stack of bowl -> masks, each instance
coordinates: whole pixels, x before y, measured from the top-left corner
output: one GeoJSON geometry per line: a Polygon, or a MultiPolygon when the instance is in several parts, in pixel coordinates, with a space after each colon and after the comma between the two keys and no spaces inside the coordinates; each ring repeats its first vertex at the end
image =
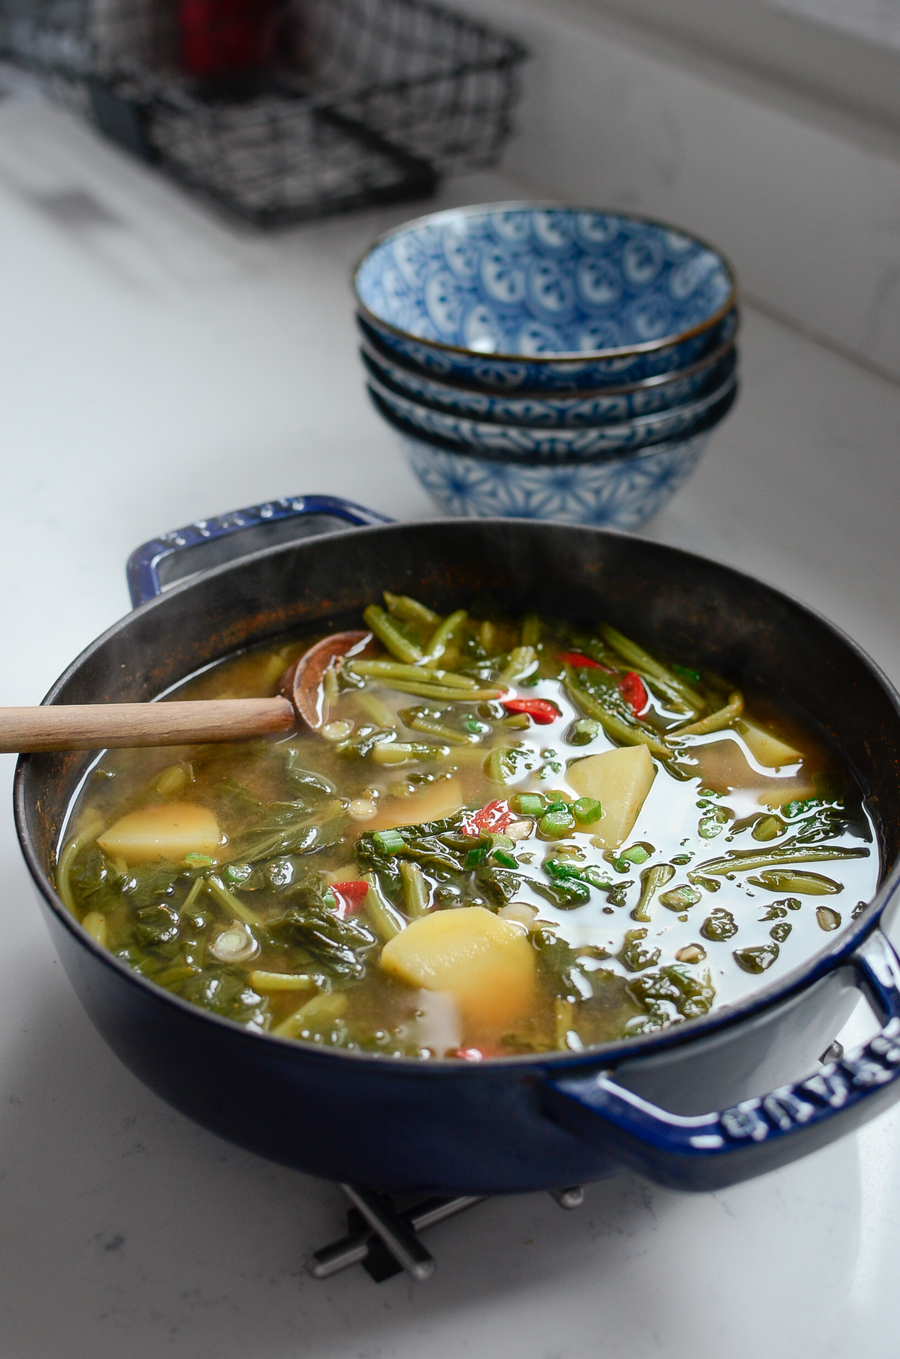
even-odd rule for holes
{"type": "Polygon", "coordinates": [[[699,240],[663,224],[625,215],[555,206],[500,204],[445,211],[404,225],[377,241],[355,270],[354,283],[369,392],[380,414],[400,435],[415,474],[441,507],[452,514],[511,515],[632,528],[659,510],[692,473],[715,427],[732,407],[737,390],[735,337],[738,325],[735,278],[723,257],[699,240]]]}

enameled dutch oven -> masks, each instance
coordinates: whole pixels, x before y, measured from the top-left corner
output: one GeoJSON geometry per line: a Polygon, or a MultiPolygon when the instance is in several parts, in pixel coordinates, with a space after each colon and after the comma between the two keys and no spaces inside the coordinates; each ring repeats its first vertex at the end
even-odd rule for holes
{"type": "Polygon", "coordinates": [[[607,531],[528,521],[462,520],[396,525],[345,501],[308,497],[274,502],[170,534],[136,552],[128,566],[135,610],[87,649],[52,688],[47,703],[147,700],[198,668],[249,644],[329,618],[347,624],[384,588],[416,595],[446,611],[486,588],[514,613],[535,609],[588,621],[601,617],[672,654],[685,654],[802,707],[852,764],[866,792],[879,835],[883,870],[877,898],[804,965],[741,1003],[659,1033],[586,1051],[470,1062],[397,1060],[301,1044],[248,1031],[154,987],[93,942],[57,898],[49,873],[69,802],[92,758],[84,753],[26,755],[16,768],[15,807],[20,840],[58,953],[89,1016],[123,1062],[159,1095],[200,1124],[264,1156],[317,1175],[378,1188],[452,1194],[526,1191],[592,1181],[627,1165],[662,1183],[697,1190],[727,1185],[795,1159],[862,1123],[900,1095],[900,965],[881,928],[897,905],[900,838],[900,701],[887,681],[853,643],[803,605],[747,576],[676,549],[607,531]],[[851,1010],[862,988],[884,1027],[862,1050],[824,1066],[818,1062],[851,1010]]]}

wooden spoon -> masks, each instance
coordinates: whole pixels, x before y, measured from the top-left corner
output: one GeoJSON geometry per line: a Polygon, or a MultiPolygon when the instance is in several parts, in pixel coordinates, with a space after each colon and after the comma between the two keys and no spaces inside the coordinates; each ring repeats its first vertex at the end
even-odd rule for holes
{"type": "Polygon", "coordinates": [[[351,631],[331,635],[314,645],[289,667],[282,679],[278,697],[235,699],[0,708],[0,753],[159,746],[237,740],[293,730],[300,723],[317,732],[323,724],[323,702],[320,687],[326,669],[336,657],[362,652],[371,640],[371,632],[351,631]]]}

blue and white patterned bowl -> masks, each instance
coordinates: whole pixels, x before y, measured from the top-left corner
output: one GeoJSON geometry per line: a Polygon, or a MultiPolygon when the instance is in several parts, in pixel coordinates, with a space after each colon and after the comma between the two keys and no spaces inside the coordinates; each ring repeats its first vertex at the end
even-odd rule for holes
{"type": "Polygon", "coordinates": [[[633,529],[663,508],[692,474],[712,435],[711,427],[684,439],[665,443],[631,457],[602,462],[531,466],[474,458],[413,437],[405,437],[402,443],[412,471],[443,512],[456,516],[508,516],[534,518],[633,529]]]}
{"type": "Polygon", "coordinates": [[[571,396],[549,392],[532,395],[497,395],[451,385],[413,371],[390,358],[370,339],[364,337],[360,352],[368,373],[397,393],[428,407],[475,420],[551,429],[576,429],[621,422],[664,411],[702,398],[720,386],[731,375],[737,363],[734,342],[721,346],[713,355],[680,374],[624,391],[617,389],[571,396]]]}
{"type": "Polygon", "coordinates": [[[477,421],[421,405],[369,375],[368,387],[378,409],[391,415],[425,437],[451,441],[463,451],[482,456],[500,455],[560,460],[608,458],[683,436],[731,396],[736,387],[737,379],[733,370],[717,389],[701,400],[680,407],[621,423],[574,429],[562,428],[549,429],[477,421]]]}
{"type": "Polygon", "coordinates": [[[372,247],[355,270],[354,285],[361,315],[390,350],[418,367],[464,382],[502,389],[593,390],[687,367],[728,339],[736,327],[736,283],[727,262],[703,242],[665,225],[629,216],[548,205],[503,204],[471,207],[434,214],[394,230],[372,247]]]}

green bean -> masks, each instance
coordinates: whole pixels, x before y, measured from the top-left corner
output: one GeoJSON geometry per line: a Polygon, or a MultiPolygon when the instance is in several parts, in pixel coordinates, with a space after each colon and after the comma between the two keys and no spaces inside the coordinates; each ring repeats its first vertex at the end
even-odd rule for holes
{"type": "Polygon", "coordinates": [[[344,669],[356,675],[383,679],[387,682],[393,679],[398,679],[418,682],[424,679],[430,682],[439,682],[445,685],[469,691],[478,689],[478,682],[470,677],[443,670],[402,664],[397,661],[377,660],[356,660],[345,663],[344,669]]]}
{"type": "Polygon", "coordinates": [[[663,682],[682,696],[695,709],[701,712],[708,706],[702,696],[637,644],[607,624],[600,624],[598,630],[604,641],[629,663],[639,668],[643,668],[648,674],[663,682]]]}
{"type": "Polygon", "coordinates": [[[261,924],[259,917],[234,894],[227,889],[219,878],[213,874],[208,874],[205,879],[209,894],[225,909],[244,922],[251,925],[257,925],[261,924]]]}
{"type": "Polygon", "coordinates": [[[530,612],[523,620],[521,630],[521,642],[523,646],[537,647],[540,641],[542,632],[542,623],[538,615],[530,612]]]}
{"type": "Polygon", "coordinates": [[[82,818],[82,828],[78,835],[67,843],[58,861],[55,877],[57,891],[66,906],[73,915],[77,913],[70,883],[71,868],[83,848],[98,835],[104,822],[97,812],[86,812],[82,818]]]}
{"type": "Polygon", "coordinates": [[[160,796],[166,797],[183,789],[192,780],[192,771],[189,763],[185,762],[180,764],[167,767],[158,777],[156,781],[155,790],[160,796]]]}
{"type": "Polygon", "coordinates": [[[438,738],[453,745],[468,745],[473,743],[471,736],[453,729],[437,720],[426,716],[417,714],[405,724],[411,729],[438,738]]]}
{"type": "Polygon", "coordinates": [[[370,605],[364,610],[363,617],[365,622],[386,648],[397,660],[409,664],[422,661],[424,652],[404,635],[385,611],[376,605],[370,605]]]}
{"type": "Polygon", "coordinates": [[[424,743],[382,742],[372,748],[371,756],[375,763],[382,765],[398,765],[411,760],[420,761],[443,758],[450,754],[450,746],[436,746],[424,743]]]}
{"type": "Polygon", "coordinates": [[[806,895],[823,895],[840,893],[843,889],[842,884],[821,874],[798,871],[785,867],[770,869],[757,876],[749,878],[748,882],[767,891],[784,891],[806,895]]]}
{"type": "Polygon", "coordinates": [[[536,653],[532,646],[520,645],[511,650],[506,664],[501,671],[500,679],[507,681],[525,675],[536,659],[536,653]]]}
{"type": "Polygon", "coordinates": [[[201,968],[190,964],[183,964],[173,966],[157,974],[153,979],[158,985],[168,986],[199,974],[202,970],[201,968]]]}
{"type": "Polygon", "coordinates": [[[372,924],[384,944],[404,929],[407,923],[399,911],[385,899],[380,889],[377,877],[374,873],[369,872],[361,874],[362,880],[367,882],[369,889],[364,902],[364,908],[372,924]]]}
{"type": "Polygon", "coordinates": [[[865,849],[851,849],[836,847],[793,847],[782,845],[767,851],[734,851],[715,859],[698,864],[694,870],[687,875],[690,881],[705,874],[722,875],[730,872],[810,862],[867,857],[869,851],[865,849]]]}
{"type": "Polygon", "coordinates": [[[196,878],[191,887],[185,900],[180,909],[179,914],[183,915],[192,908],[197,899],[206,888],[205,877],[201,876],[196,878]]]}
{"type": "Polygon", "coordinates": [[[396,680],[390,682],[390,687],[398,691],[412,694],[429,699],[457,702],[477,702],[493,700],[500,697],[506,692],[505,688],[499,688],[464,690],[448,685],[426,682],[427,671],[422,671],[423,681],[418,683],[396,680]]]}
{"type": "Polygon", "coordinates": [[[442,620],[442,616],[412,597],[403,595],[395,595],[388,591],[384,591],[383,596],[389,612],[400,620],[422,625],[432,629],[438,626],[442,620]]]}
{"type": "Polygon", "coordinates": [[[675,867],[668,863],[661,863],[650,867],[644,870],[641,875],[642,892],[637,906],[631,913],[631,918],[636,921],[648,922],[650,918],[648,908],[653,897],[659,889],[667,884],[675,874],[675,867]]]}
{"type": "Polygon", "coordinates": [[[682,727],[673,729],[668,733],[674,737],[680,737],[686,735],[702,735],[721,730],[729,726],[742,713],[744,706],[744,698],[740,691],[734,690],[729,695],[727,704],[706,717],[682,727]]]}
{"type": "Polygon", "coordinates": [[[356,702],[371,719],[380,727],[389,728],[399,726],[399,720],[397,714],[392,710],[376,695],[364,690],[357,692],[354,696],[356,702]]]}
{"type": "Polygon", "coordinates": [[[106,916],[95,910],[86,913],[81,922],[83,927],[93,940],[101,947],[107,947],[108,939],[108,925],[106,916]]]}
{"type": "Polygon", "coordinates": [[[429,904],[429,894],[428,883],[421,868],[417,863],[410,861],[405,861],[400,864],[399,869],[402,880],[404,901],[407,915],[412,919],[418,918],[428,914],[429,904]]]}
{"type": "Polygon", "coordinates": [[[279,973],[262,970],[253,970],[248,977],[251,987],[258,991],[293,991],[314,989],[317,985],[315,979],[307,974],[301,973],[297,974],[279,973]]]}
{"type": "Polygon", "coordinates": [[[325,711],[324,717],[326,721],[330,712],[336,705],[340,697],[340,693],[336,669],[334,665],[329,665],[325,670],[322,681],[322,687],[325,711]]]}
{"type": "Polygon", "coordinates": [[[467,610],[457,610],[445,618],[437,627],[429,639],[425,652],[425,658],[427,662],[433,662],[439,660],[444,653],[454,633],[468,617],[467,610]]]}
{"type": "Polygon", "coordinates": [[[295,1038],[299,1037],[307,1023],[339,1018],[345,1011],[349,1002],[345,992],[330,992],[317,995],[307,1002],[271,1031],[274,1036],[295,1038]]]}
{"type": "Polygon", "coordinates": [[[665,760],[672,760],[673,752],[668,746],[649,733],[629,725],[625,721],[609,711],[591,694],[578,683],[571,666],[565,665],[566,675],[564,686],[568,695],[587,715],[596,719],[611,738],[622,745],[645,744],[652,753],[665,760]]]}

